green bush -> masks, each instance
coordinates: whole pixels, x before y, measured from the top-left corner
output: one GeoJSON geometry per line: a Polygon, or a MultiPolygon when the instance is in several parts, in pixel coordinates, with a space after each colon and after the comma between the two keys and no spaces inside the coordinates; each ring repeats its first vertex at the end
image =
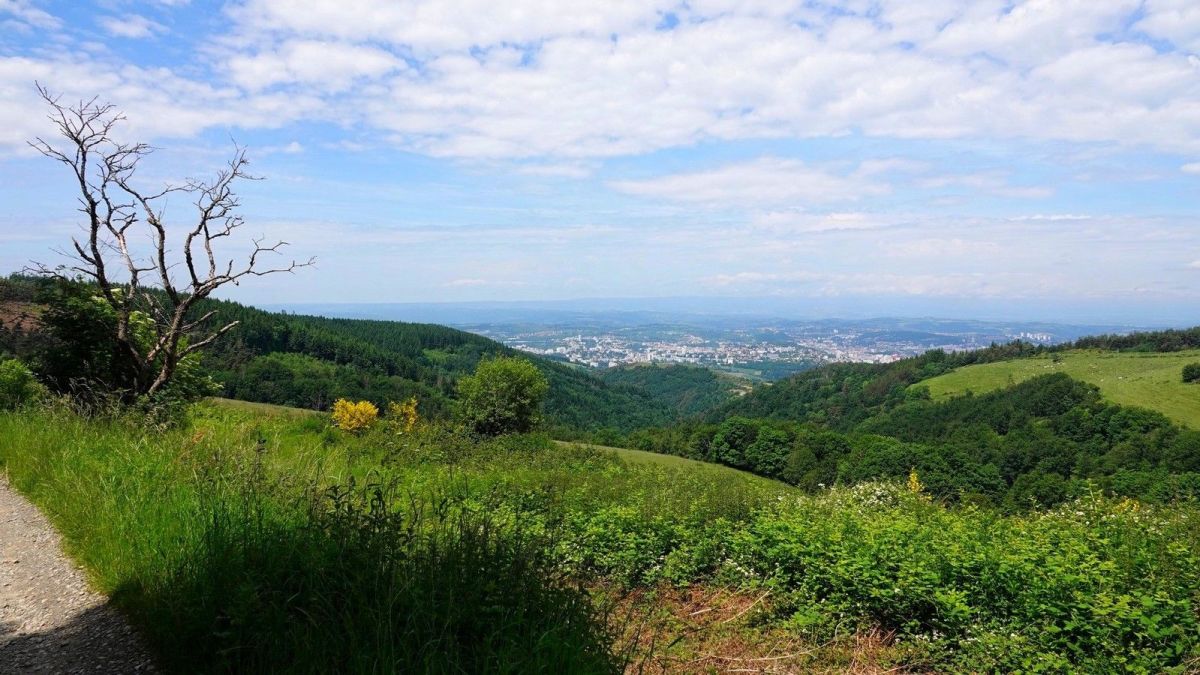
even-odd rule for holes
{"type": "Polygon", "coordinates": [[[524,359],[512,357],[499,357],[481,361],[473,375],[464,378],[459,382],[460,405],[460,417],[469,428],[479,435],[490,436],[531,431],[539,420],[539,410],[549,387],[547,380],[533,363],[524,359]]]}
{"type": "Polygon", "coordinates": [[[46,390],[36,379],[31,371],[20,361],[13,359],[4,360],[0,358],[0,410],[11,410],[34,402],[45,396],[46,390]]]}
{"type": "Polygon", "coordinates": [[[979,672],[1049,671],[1054,672],[1163,672],[1200,655],[1200,626],[1195,605],[1200,579],[1192,508],[1159,511],[1130,501],[1084,499],[1047,513],[1005,518],[990,510],[946,508],[897,486],[865,484],[822,497],[805,499],[760,518],[733,537],[734,564],[775,592],[780,619],[821,640],[837,627],[880,626],[897,631],[901,642],[917,644],[946,669],[979,672]]]}
{"type": "Polygon", "coordinates": [[[1182,378],[1184,383],[1191,383],[1200,382],[1200,363],[1192,363],[1184,366],[1182,372],[1182,378]]]}

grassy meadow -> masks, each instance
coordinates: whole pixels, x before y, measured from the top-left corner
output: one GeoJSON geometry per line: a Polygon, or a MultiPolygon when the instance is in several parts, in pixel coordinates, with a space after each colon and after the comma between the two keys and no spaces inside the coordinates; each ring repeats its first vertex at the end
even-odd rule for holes
{"type": "Polygon", "coordinates": [[[937,400],[970,392],[981,395],[1044,374],[1060,372],[1097,386],[1104,397],[1114,403],[1148,408],[1159,412],[1176,422],[1200,430],[1200,385],[1183,383],[1181,377],[1182,368],[1189,363],[1200,362],[1200,350],[1158,353],[1140,352],[1112,352],[1077,350],[1048,355],[966,366],[917,384],[928,388],[932,397],[937,400]]]}
{"type": "Polygon", "coordinates": [[[728,480],[738,484],[746,482],[764,484],[775,489],[788,489],[787,485],[778,481],[722,465],[697,460],[684,457],[634,449],[621,448],[583,443],[562,441],[556,441],[560,446],[586,449],[610,453],[616,457],[631,464],[645,464],[683,470],[693,474],[709,475],[713,480],[728,480]]]}
{"type": "Polygon", "coordinates": [[[440,426],[400,435],[381,426],[358,437],[330,428],[324,415],[266,414],[255,408],[208,402],[194,407],[188,426],[152,433],[118,420],[86,420],[59,408],[0,414],[0,464],[13,485],[39,505],[61,531],[70,553],[144,632],[168,672],[715,672],[724,670],[971,672],[1184,672],[1200,664],[1200,521],[1190,503],[1158,507],[1092,496],[1050,511],[1011,516],[972,506],[947,507],[903,483],[870,483],[806,496],[783,484],[693,462],[554,442],[534,434],[479,441],[440,426]]]}

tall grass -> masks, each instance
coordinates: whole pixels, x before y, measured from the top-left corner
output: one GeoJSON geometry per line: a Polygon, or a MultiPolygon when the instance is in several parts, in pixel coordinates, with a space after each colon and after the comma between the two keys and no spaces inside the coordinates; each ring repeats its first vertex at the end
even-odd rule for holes
{"type": "Polygon", "coordinates": [[[264,468],[267,442],[230,449],[228,429],[213,437],[187,432],[147,435],[110,421],[85,422],[67,413],[0,414],[0,457],[14,485],[44,508],[63,533],[69,548],[145,633],[164,666],[177,672],[587,672],[613,672],[621,668],[610,649],[606,625],[584,590],[568,582],[550,560],[538,535],[469,508],[460,496],[406,490],[398,481],[329,483],[314,476],[274,476],[264,468]]]}

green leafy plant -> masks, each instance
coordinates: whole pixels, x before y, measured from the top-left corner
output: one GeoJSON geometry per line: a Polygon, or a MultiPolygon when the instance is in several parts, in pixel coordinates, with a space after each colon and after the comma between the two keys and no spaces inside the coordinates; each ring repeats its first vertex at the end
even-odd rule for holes
{"type": "Polygon", "coordinates": [[[46,388],[38,382],[32,372],[20,361],[13,359],[0,359],[0,410],[11,410],[37,401],[45,396],[47,392],[46,388]]]}
{"type": "Polygon", "coordinates": [[[1200,382],[1200,363],[1193,363],[1184,366],[1182,370],[1182,378],[1185,383],[1193,383],[1200,382]]]}
{"type": "Polygon", "coordinates": [[[539,421],[541,404],[549,388],[548,382],[535,365],[527,360],[515,357],[498,357],[481,361],[473,375],[463,378],[458,385],[460,419],[475,433],[487,436],[531,431],[539,421]]]}

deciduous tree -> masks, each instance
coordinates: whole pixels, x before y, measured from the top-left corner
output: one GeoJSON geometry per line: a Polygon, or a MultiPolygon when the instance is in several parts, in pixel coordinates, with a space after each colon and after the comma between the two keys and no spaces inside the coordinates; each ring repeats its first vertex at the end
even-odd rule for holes
{"type": "Polygon", "coordinates": [[[481,361],[474,374],[462,379],[459,384],[461,419],[476,433],[487,436],[531,431],[539,420],[539,410],[549,386],[545,377],[534,364],[527,360],[514,357],[500,357],[481,361]]]}

